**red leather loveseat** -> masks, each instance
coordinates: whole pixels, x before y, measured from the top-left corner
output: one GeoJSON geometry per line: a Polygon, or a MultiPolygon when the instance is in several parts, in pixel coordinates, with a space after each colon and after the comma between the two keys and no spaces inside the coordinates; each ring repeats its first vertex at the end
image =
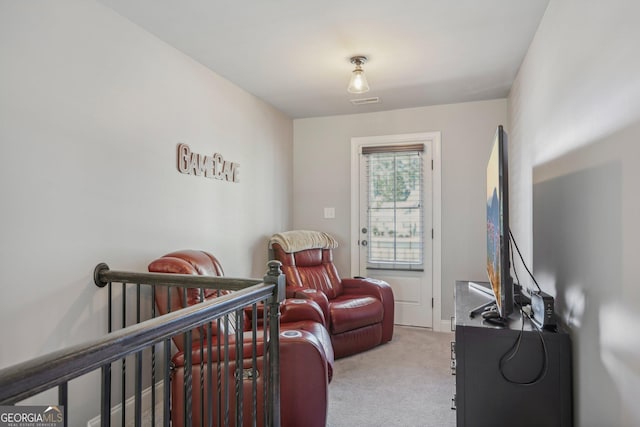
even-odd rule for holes
{"type": "MultiPolygon", "coordinates": [[[[316,304],[301,300],[286,300],[281,305],[280,366],[280,410],[282,427],[313,426],[324,427],[326,423],[328,396],[328,383],[331,379],[334,357],[329,335],[323,325],[323,314],[316,304]]],[[[171,417],[173,427],[182,426],[185,407],[183,390],[185,359],[185,351],[191,351],[191,364],[194,383],[192,398],[192,409],[193,425],[201,425],[202,400],[199,390],[200,366],[201,354],[198,330],[193,331],[193,348],[185,350],[182,335],[173,338],[178,351],[172,358],[173,369],[171,375],[171,417]]],[[[183,250],[168,254],[151,262],[147,268],[151,272],[219,276],[223,275],[222,267],[214,256],[203,251],[183,250]]],[[[181,288],[171,288],[170,298],[172,310],[198,303],[201,298],[200,289],[188,289],[186,302],[181,288]]],[[[233,390],[236,369],[235,362],[235,346],[231,344],[229,358],[229,376],[221,380],[223,385],[226,381],[233,390]]],[[[262,331],[258,335],[258,382],[261,389],[263,376],[262,368],[263,350],[262,331]]],[[[156,292],[156,303],[162,315],[168,310],[167,292],[156,292]]],[[[252,365],[251,345],[243,345],[243,369],[252,365]]],[[[252,396],[251,381],[244,381],[243,402],[251,402],[252,396]]],[[[243,425],[252,425],[250,405],[245,403],[243,407],[243,425]]],[[[263,397],[259,392],[257,405],[259,415],[264,407],[263,397]]],[[[205,299],[215,298],[218,292],[214,290],[205,290],[205,299]]],[[[235,393],[231,391],[229,407],[235,408],[235,393]]],[[[251,323],[247,317],[243,324],[250,327],[251,323]]],[[[251,333],[247,331],[245,341],[250,340],[251,333]]],[[[215,396],[218,392],[216,382],[213,386],[215,396]]],[[[257,425],[262,426],[262,420],[260,416],[257,425]]],[[[218,360],[213,353],[213,364],[218,360]]],[[[232,415],[231,425],[235,425],[232,415]]],[[[207,357],[206,347],[203,356],[207,357]]],[[[204,403],[208,401],[205,395],[204,403]]]]}

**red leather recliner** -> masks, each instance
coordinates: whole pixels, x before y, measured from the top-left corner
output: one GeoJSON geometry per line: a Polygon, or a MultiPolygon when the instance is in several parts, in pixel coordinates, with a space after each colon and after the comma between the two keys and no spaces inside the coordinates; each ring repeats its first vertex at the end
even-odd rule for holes
{"type": "MultiPolygon", "coordinates": [[[[329,335],[323,325],[324,316],[319,307],[313,302],[298,299],[286,300],[281,305],[280,361],[281,425],[293,427],[302,425],[324,427],[326,422],[328,399],[328,383],[331,379],[334,357],[329,335]]],[[[203,251],[184,250],[168,254],[150,263],[147,269],[151,272],[223,276],[222,266],[214,256],[203,251]]],[[[171,376],[171,417],[173,427],[182,426],[184,413],[184,395],[183,390],[185,354],[183,335],[172,337],[179,351],[172,357],[173,368],[171,376]]],[[[201,425],[202,398],[199,391],[201,350],[200,345],[200,328],[193,330],[193,346],[191,350],[193,387],[192,400],[193,425],[201,425]]],[[[161,314],[166,313],[169,299],[172,311],[201,301],[201,289],[188,289],[185,302],[183,290],[172,286],[169,297],[163,288],[155,292],[156,302],[161,314]]],[[[230,425],[235,425],[233,418],[235,399],[234,385],[236,368],[235,363],[236,346],[230,345],[228,378],[222,378],[222,384],[228,382],[231,392],[229,393],[231,413],[230,425]]],[[[251,405],[246,402],[252,402],[252,379],[247,379],[243,384],[243,419],[245,425],[251,425],[252,416],[251,405]]],[[[262,390],[263,368],[263,334],[259,331],[257,348],[258,390],[262,390]]],[[[245,332],[243,351],[243,370],[252,366],[251,333],[245,332]]],[[[213,323],[212,363],[217,362],[215,338],[217,331],[213,323]]],[[[215,402],[218,393],[217,374],[213,372],[212,388],[215,402]]],[[[215,298],[219,292],[215,290],[204,290],[205,299],[215,298]]],[[[257,404],[260,415],[264,407],[263,397],[259,391],[257,404]]],[[[245,311],[244,330],[248,331],[252,325],[245,311]]],[[[235,333],[228,337],[233,344],[235,333]]],[[[207,356],[207,345],[204,349],[205,361],[207,356]]],[[[205,373],[205,391],[207,383],[207,373],[205,373]]],[[[259,416],[258,426],[262,425],[262,420],[259,416]]],[[[204,402],[208,402],[208,396],[204,395],[204,402]]]]}
{"type": "Polygon", "coordinates": [[[391,340],[393,333],[394,311],[394,299],[391,287],[385,281],[363,278],[341,279],[334,264],[332,251],[337,245],[336,240],[326,233],[303,230],[298,230],[275,234],[270,240],[270,245],[274,258],[283,264],[282,269],[286,277],[287,297],[310,298],[319,304],[325,317],[325,324],[330,334],[335,357],[340,358],[366,350],[391,340]]]}

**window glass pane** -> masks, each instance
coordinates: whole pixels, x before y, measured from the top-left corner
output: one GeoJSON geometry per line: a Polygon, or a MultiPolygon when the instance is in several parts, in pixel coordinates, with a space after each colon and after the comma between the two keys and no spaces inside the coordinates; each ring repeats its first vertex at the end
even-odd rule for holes
{"type": "Polygon", "coordinates": [[[424,234],[423,230],[422,197],[423,176],[422,171],[422,156],[419,151],[413,152],[402,152],[374,153],[366,155],[367,162],[368,222],[369,230],[368,261],[369,267],[406,269],[422,267],[424,234]]]}

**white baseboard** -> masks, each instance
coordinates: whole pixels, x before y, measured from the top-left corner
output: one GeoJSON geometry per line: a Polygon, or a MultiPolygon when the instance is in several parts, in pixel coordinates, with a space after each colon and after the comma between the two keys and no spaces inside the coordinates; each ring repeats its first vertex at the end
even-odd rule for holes
{"type": "MultiPolygon", "coordinates": [[[[126,426],[134,426],[135,420],[135,397],[133,396],[126,400],[125,405],[126,412],[125,417],[125,422],[126,426]]],[[[146,414],[150,416],[151,410],[151,401],[152,387],[149,387],[142,391],[142,407],[143,421],[146,414]]],[[[164,382],[158,382],[156,385],[156,418],[161,420],[162,415],[158,413],[158,405],[162,408],[164,392],[163,386],[164,382]]],[[[121,413],[122,404],[120,403],[111,408],[111,413],[112,427],[120,426],[121,413]]],[[[101,423],[101,416],[98,415],[87,422],[87,427],[100,427],[101,423]]]]}
{"type": "MultiPolygon", "coordinates": [[[[446,333],[448,332],[452,332],[452,321],[448,320],[441,320],[439,322],[434,320],[433,326],[428,328],[435,332],[442,332],[446,333]]],[[[394,325],[400,327],[400,326],[407,327],[424,328],[420,326],[406,325],[398,323],[394,323],[394,325]]]]}
{"type": "Polygon", "coordinates": [[[440,324],[437,323],[433,326],[435,326],[435,331],[440,332],[452,332],[452,320],[445,320],[441,319],[440,324]]]}

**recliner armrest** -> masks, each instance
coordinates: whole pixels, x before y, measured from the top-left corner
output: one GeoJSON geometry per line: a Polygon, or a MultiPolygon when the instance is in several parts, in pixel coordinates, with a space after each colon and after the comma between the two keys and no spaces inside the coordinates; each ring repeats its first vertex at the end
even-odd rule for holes
{"type": "Polygon", "coordinates": [[[292,297],[298,299],[307,299],[315,302],[320,308],[323,314],[325,320],[322,324],[326,327],[328,327],[329,317],[329,302],[327,296],[321,291],[315,289],[309,288],[297,288],[292,290],[292,297]]]}
{"type": "Polygon", "coordinates": [[[379,299],[382,303],[384,308],[383,327],[383,335],[382,342],[386,342],[391,340],[393,333],[394,311],[394,300],[393,291],[390,285],[386,282],[381,280],[369,278],[347,278],[342,279],[343,293],[349,295],[367,295],[379,299]]]}
{"type": "MultiPolygon", "coordinates": [[[[288,323],[309,320],[325,325],[325,317],[323,312],[319,305],[312,299],[295,298],[291,297],[284,300],[280,305],[280,323],[288,323]]],[[[252,307],[247,307],[243,310],[245,311],[247,320],[244,325],[245,331],[250,329],[252,320],[254,315],[254,311],[252,307]]],[[[260,328],[263,324],[264,310],[264,304],[261,303],[257,305],[255,313],[257,318],[257,323],[260,328]]]]}
{"type": "Polygon", "coordinates": [[[369,295],[377,298],[383,301],[387,298],[393,299],[393,293],[389,284],[382,280],[367,278],[346,278],[342,279],[343,292],[346,294],[361,295],[369,295]]]}
{"type": "Polygon", "coordinates": [[[281,323],[290,323],[300,321],[305,321],[307,320],[317,322],[325,326],[325,317],[319,305],[314,300],[310,299],[294,298],[296,299],[289,298],[282,303],[280,308],[281,312],[281,323]]]}

